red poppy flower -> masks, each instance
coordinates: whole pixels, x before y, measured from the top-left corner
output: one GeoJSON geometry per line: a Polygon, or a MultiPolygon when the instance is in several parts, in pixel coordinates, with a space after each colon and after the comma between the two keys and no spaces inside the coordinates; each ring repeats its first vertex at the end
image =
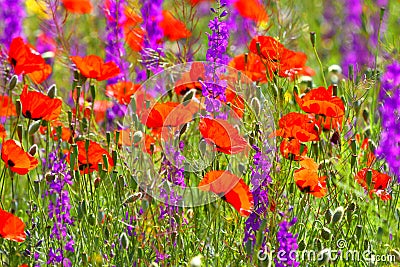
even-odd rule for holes
{"type": "Polygon", "coordinates": [[[297,139],[293,138],[286,139],[286,138],[282,140],[280,147],[280,151],[283,157],[287,159],[295,160],[296,161],[301,160],[306,156],[308,149],[306,145],[299,143],[301,142],[297,139]]]}
{"type": "Polygon", "coordinates": [[[253,81],[258,82],[266,82],[271,79],[272,75],[272,70],[267,73],[266,67],[261,58],[257,54],[251,53],[246,54],[242,54],[235,57],[230,61],[229,66],[234,68],[240,71],[248,77],[253,81]]]}
{"type": "Polygon", "coordinates": [[[0,117],[3,117],[16,116],[16,108],[14,104],[11,100],[7,95],[0,95],[0,117]]]}
{"type": "Polygon", "coordinates": [[[204,177],[201,181],[198,186],[200,190],[213,192],[219,196],[224,200],[230,204],[243,216],[249,216],[253,209],[254,205],[253,196],[244,180],[240,178],[228,171],[209,171],[204,177]]]}
{"type": "Polygon", "coordinates": [[[92,13],[93,7],[90,1],[88,0],[61,0],[66,10],[71,13],[84,14],[92,13]]]}
{"type": "Polygon", "coordinates": [[[38,166],[38,160],[22,149],[20,143],[14,140],[8,140],[2,144],[2,148],[1,155],[2,159],[5,163],[5,167],[10,167],[10,170],[21,175],[24,175],[38,166]]]}
{"type": "Polygon", "coordinates": [[[106,63],[99,57],[95,55],[84,56],[86,57],[74,56],[70,57],[82,75],[87,78],[92,78],[101,81],[114,77],[120,73],[120,69],[115,63],[111,61],[106,63]]]}
{"type": "Polygon", "coordinates": [[[0,237],[17,242],[21,242],[25,241],[26,235],[24,231],[25,225],[22,221],[21,219],[9,212],[5,211],[0,208],[0,237]]]}
{"type": "Polygon", "coordinates": [[[184,95],[191,90],[193,90],[193,88],[196,92],[201,93],[203,87],[201,83],[200,82],[196,80],[192,80],[189,72],[183,73],[181,79],[176,82],[174,88],[175,93],[182,96],[184,95]]]}
{"type": "Polygon", "coordinates": [[[364,168],[356,174],[355,178],[358,184],[359,183],[365,190],[369,190],[369,194],[371,199],[374,193],[375,194],[383,200],[385,201],[391,199],[391,196],[386,190],[388,186],[391,179],[391,177],[386,174],[380,173],[379,171],[369,168],[364,168]],[[367,181],[367,176],[370,171],[371,179],[371,183],[369,187],[367,181]]]}
{"type": "Polygon", "coordinates": [[[245,150],[248,145],[246,140],[240,135],[236,128],[235,128],[230,124],[226,121],[221,119],[216,119],[204,118],[199,121],[199,129],[202,136],[208,141],[210,141],[215,144],[217,151],[227,154],[237,154],[245,150]]]}
{"type": "Polygon", "coordinates": [[[183,38],[187,38],[191,36],[191,32],[187,29],[184,23],[174,17],[169,11],[163,9],[162,14],[163,18],[159,24],[159,26],[163,31],[164,36],[170,40],[175,41],[183,38]]]}
{"type": "Polygon", "coordinates": [[[41,70],[45,67],[45,62],[41,55],[30,45],[25,43],[21,37],[16,37],[11,42],[8,56],[8,60],[13,67],[15,74],[19,75],[22,74],[26,74],[41,70]]]}
{"type": "Polygon", "coordinates": [[[0,124],[0,139],[4,140],[6,138],[7,134],[6,130],[2,124],[0,124]]]}
{"type": "Polygon", "coordinates": [[[280,136],[286,138],[293,138],[297,139],[302,142],[315,141],[319,141],[319,126],[315,119],[313,115],[308,114],[304,114],[293,112],[291,112],[282,117],[279,121],[279,125],[280,129],[275,132],[275,135],[280,136]]]}
{"type": "Polygon", "coordinates": [[[251,52],[257,55],[259,54],[259,52],[257,48],[257,43],[259,43],[260,48],[261,56],[271,62],[279,62],[286,51],[286,49],[283,44],[282,44],[274,38],[270,36],[255,36],[250,43],[250,44],[249,48],[251,52]]]}
{"type": "Polygon", "coordinates": [[[295,183],[302,192],[310,193],[316,197],[320,198],[326,195],[327,191],[326,184],[326,176],[318,177],[318,166],[312,158],[307,158],[299,162],[301,167],[301,168],[295,171],[294,176],[295,183]]]}
{"type": "Polygon", "coordinates": [[[268,14],[266,13],[265,8],[258,0],[237,0],[234,4],[234,6],[242,17],[249,19],[250,19],[256,22],[268,22],[269,18],[268,14]]]}
{"type": "Polygon", "coordinates": [[[133,94],[137,91],[140,86],[139,84],[132,84],[134,83],[128,81],[126,82],[122,81],[124,82],[119,82],[115,84],[107,85],[106,90],[106,95],[114,98],[121,104],[127,105],[131,102],[131,98],[133,94]]]}
{"type": "Polygon", "coordinates": [[[22,105],[22,112],[25,118],[34,120],[38,120],[42,119],[48,121],[57,119],[61,112],[62,100],[57,98],[51,98],[39,92],[29,91],[27,85],[25,85],[22,92],[20,96],[20,100],[22,105]]]}
{"type": "Polygon", "coordinates": [[[162,127],[164,126],[164,122],[166,118],[171,112],[171,111],[179,105],[179,103],[172,102],[169,102],[165,103],[157,103],[149,109],[142,113],[141,120],[141,122],[145,125],[150,128],[155,128],[162,127]]]}
{"type": "Polygon", "coordinates": [[[315,74],[311,68],[305,66],[305,65],[307,61],[307,55],[301,52],[297,52],[287,49],[285,49],[283,54],[281,58],[276,67],[277,67],[278,75],[281,77],[286,77],[291,78],[298,77],[303,74],[307,74],[311,76],[315,74]]]}
{"type": "Polygon", "coordinates": [[[321,87],[311,90],[303,96],[299,97],[296,92],[294,93],[296,101],[302,110],[308,113],[312,113],[322,115],[329,117],[336,118],[343,117],[345,112],[345,108],[342,99],[336,96],[333,96],[333,87],[329,85],[328,89],[321,87]]]}
{"type": "MultiPolygon", "coordinates": [[[[89,141],[88,151],[86,151],[85,145],[86,141],[78,141],[76,142],[78,149],[78,167],[81,173],[90,173],[94,171],[98,171],[98,164],[101,163],[103,164],[103,168],[105,168],[105,165],[103,161],[103,155],[106,155],[108,162],[108,170],[105,171],[111,171],[114,164],[113,160],[108,151],[104,149],[97,143],[93,141],[89,141]]],[[[70,164],[70,152],[67,157],[67,160],[70,164]]]]}
{"type": "Polygon", "coordinates": [[[32,72],[26,75],[36,84],[40,84],[46,80],[50,75],[52,71],[52,67],[48,64],[45,64],[43,68],[43,69],[32,72]]]}

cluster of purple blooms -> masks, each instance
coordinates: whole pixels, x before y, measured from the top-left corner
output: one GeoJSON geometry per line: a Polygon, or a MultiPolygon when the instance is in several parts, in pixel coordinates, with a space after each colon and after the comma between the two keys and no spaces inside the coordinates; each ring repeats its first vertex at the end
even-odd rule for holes
{"type": "Polygon", "coordinates": [[[2,29],[0,32],[0,44],[2,44],[6,47],[9,47],[12,39],[19,36],[23,36],[22,21],[25,16],[25,12],[23,6],[25,1],[17,0],[0,0],[0,29],[2,29]]]}
{"type": "Polygon", "coordinates": [[[397,180],[400,184],[400,158],[399,154],[400,146],[400,72],[400,62],[393,62],[392,64],[387,66],[386,72],[383,74],[379,99],[382,104],[379,109],[381,114],[382,128],[380,143],[376,151],[377,156],[384,157],[391,171],[397,178],[397,180]]]}
{"type": "Polygon", "coordinates": [[[124,12],[125,0],[109,0],[109,7],[104,8],[105,16],[107,17],[106,24],[106,29],[107,33],[106,38],[106,48],[105,46],[106,56],[105,61],[112,61],[117,64],[121,71],[119,75],[108,80],[108,83],[111,84],[118,82],[121,78],[126,78],[127,72],[129,67],[129,63],[124,60],[126,53],[124,46],[124,35],[123,30],[121,26],[126,19],[124,12]]]}
{"type": "Polygon", "coordinates": [[[293,257],[297,253],[292,253],[298,249],[297,238],[298,234],[294,235],[288,229],[293,226],[297,222],[297,218],[295,216],[290,222],[285,220],[279,223],[279,230],[277,234],[277,239],[279,243],[279,247],[277,251],[279,252],[280,257],[274,259],[277,267],[282,267],[289,266],[296,267],[300,265],[300,263],[296,261],[293,257]]]}
{"type": "MultiPolygon", "coordinates": [[[[256,243],[256,237],[257,231],[259,231],[262,223],[266,216],[267,211],[269,203],[268,196],[268,190],[267,186],[272,182],[270,175],[271,168],[272,166],[271,162],[267,156],[271,151],[261,151],[261,149],[254,145],[253,148],[257,153],[253,156],[253,163],[255,165],[251,167],[251,183],[253,187],[251,191],[253,196],[254,204],[254,210],[249,216],[245,223],[245,234],[243,242],[245,243],[249,241],[252,242],[252,247],[254,247],[256,243]]],[[[263,241],[260,248],[265,249],[266,241],[266,237],[265,236],[263,241]]]]}
{"type": "Polygon", "coordinates": [[[65,160],[65,156],[59,158],[56,151],[49,153],[48,160],[46,165],[49,170],[47,182],[49,187],[48,191],[43,195],[49,197],[48,214],[50,220],[54,223],[49,237],[58,241],[53,244],[64,244],[60,247],[56,248],[50,248],[48,256],[47,264],[63,264],[63,266],[72,266],[70,259],[65,254],[65,252],[69,252],[74,253],[74,241],[72,237],[68,232],[68,227],[73,225],[73,220],[70,215],[70,211],[71,207],[70,202],[69,193],[65,186],[72,185],[73,181],[65,160]]]}
{"type": "Polygon", "coordinates": [[[218,9],[211,8],[211,10],[215,15],[213,19],[211,19],[208,26],[212,33],[207,33],[208,37],[208,49],[206,55],[206,59],[209,63],[206,67],[206,79],[203,84],[202,93],[205,98],[206,111],[217,114],[217,117],[224,116],[220,113],[221,101],[226,101],[225,92],[227,84],[226,80],[220,80],[219,76],[226,71],[225,65],[227,65],[229,61],[229,56],[226,54],[229,41],[229,30],[225,21],[220,20],[228,14],[227,10],[222,9],[226,6],[226,2],[220,1],[218,9]]]}

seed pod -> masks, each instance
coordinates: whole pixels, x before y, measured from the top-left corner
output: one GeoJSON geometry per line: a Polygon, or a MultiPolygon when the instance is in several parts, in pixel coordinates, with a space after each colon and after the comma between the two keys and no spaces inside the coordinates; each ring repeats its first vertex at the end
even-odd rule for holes
{"type": "Polygon", "coordinates": [[[54,84],[50,86],[47,92],[48,97],[53,98],[55,98],[56,97],[57,89],[55,84],[54,84]]]}
{"type": "Polygon", "coordinates": [[[326,223],[328,224],[331,223],[332,219],[332,215],[333,215],[331,210],[329,209],[328,209],[325,214],[326,223]]]}
{"type": "Polygon", "coordinates": [[[106,137],[107,147],[111,146],[110,145],[111,139],[111,132],[109,131],[106,132],[106,137]]]}
{"type": "Polygon", "coordinates": [[[30,147],[32,148],[30,148],[28,153],[32,156],[34,156],[36,153],[38,148],[36,144],[35,144],[30,147]]]}
{"type": "Polygon", "coordinates": [[[326,240],[330,240],[331,236],[331,232],[330,229],[329,229],[325,227],[323,227],[321,231],[321,236],[326,240]]]}
{"type": "Polygon", "coordinates": [[[342,220],[344,213],[344,209],[341,205],[340,207],[336,208],[334,212],[333,213],[332,222],[333,224],[338,223],[342,220]]]}
{"type": "Polygon", "coordinates": [[[301,251],[305,250],[306,246],[306,244],[304,240],[301,240],[298,244],[298,250],[301,251]]]}
{"type": "Polygon", "coordinates": [[[16,102],[16,106],[15,104],[16,108],[16,113],[18,117],[21,115],[22,107],[22,105],[19,98],[18,100],[17,98],[16,102]]]}
{"type": "Polygon", "coordinates": [[[118,155],[116,150],[112,150],[112,159],[115,166],[116,164],[118,159],[118,155]]]}
{"type": "Polygon", "coordinates": [[[37,132],[40,126],[40,123],[42,122],[38,121],[33,121],[35,122],[31,123],[28,129],[28,133],[31,135],[32,135],[37,132]]]}
{"type": "Polygon", "coordinates": [[[133,136],[133,140],[135,144],[139,142],[143,139],[143,132],[139,131],[136,131],[133,136]]]}
{"type": "Polygon", "coordinates": [[[120,236],[120,239],[122,248],[123,248],[127,250],[129,246],[129,240],[125,232],[122,232],[120,236]]]}
{"type": "Polygon", "coordinates": [[[19,124],[18,126],[17,124],[17,134],[20,141],[22,141],[23,131],[23,126],[19,124]]]}
{"type": "Polygon", "coordinates": [[[261,106],[260,102],[258,98],[254,97],[254,99],[253,97],[250,103],[250,106],[253,108],[256,115],[259,115],[261,111],[261,106]]]}
{"type": "Polygon", "coordinates": [[[8,87],[10,91],[14,89],[18,81],[18,77],[17,75],[13,75],[9,81],[8,86],[8,87]]]}
{"type": "Polygon", "coordinates": [[[99,177],[97,177],[94,181],[94,187],[97,188],[99,187],[101,182],[101,178],[99,177]]]}

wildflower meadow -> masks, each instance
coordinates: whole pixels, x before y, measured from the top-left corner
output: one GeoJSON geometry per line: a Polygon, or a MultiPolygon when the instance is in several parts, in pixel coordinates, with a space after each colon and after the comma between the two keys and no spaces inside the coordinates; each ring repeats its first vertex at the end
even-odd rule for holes
{"type": "Polygon", "coordinates": [[[400,266],[400,0],[327,0],[321,1],[261,0],[0,0],[0,267],[71,266],[293,266],[400,266]]]}

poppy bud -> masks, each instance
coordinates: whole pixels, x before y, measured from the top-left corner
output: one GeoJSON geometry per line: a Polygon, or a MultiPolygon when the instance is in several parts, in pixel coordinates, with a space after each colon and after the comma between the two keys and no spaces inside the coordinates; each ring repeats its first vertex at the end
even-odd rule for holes
{"type": "Polygon", "coordinates": [[[301,251],[302,251],[306,248],[306,244],[304,240],[301,240],[298,244],[298,250],[301,251]]]}
{"type": "Polygon", "coordinates": [[[347,208],[348,211],[350,212],[354,212],[356,209],[356,204],[353,202],[349,203],[349,204],[347,208]]]}
{"type": "Polygon", "coordinates": [[[28,153],[32,156],[34,156],[36,153],[38,148],[39,147],[35,144],[30,147],[32,148],[30,148],[28,153]]]}
{"type": "Polygon", "coordinates": [[[115,165],[118,159],[118,155],[116,150],[112,150],[112,158],[114,165],[115,165]]]}
{"type": "MultiPolygon", "coordinates": [[[[101,182],[101,178],[99,177],[97,177],[94,181],[94,187],[97,188],[99,187],[101,182]]],[[[100,163],[99,164],[100,166],[100,163]]]]}
{"type": "Polygon", "coordinates": [[[97,223],[96,222],[95,215],[93,214],[89,214],[88,218],[87,219],[88,223],[93,226],[97,223]]]}
{"type": "Polygon", "coordinates": [[[14,214],[15,214],[15,213],[18,208],[18,202],[14,199],[12,199],[11,204],[11,213],[14,214]]]}
{"type": "Polygon", "coordinates": [[[129,240],[125,232],[122,232],[120,236],[120,238],[122,249],[123,247],[126,251],[128,249],[129,245],[129,240]]]}
{"type": "Polygon", "coordinates": [[[16,100],[16,106],[15,104],[16,109],[16,113],[18,117],[19,116],[21,115],[22,105],[20,101],[20,99],[16,100]]]}
{"type": "Polygon", "coordinates": [[[34,183],[33,184],[36,197],[38,197],[40,189],[40,187],[39,180],[34,180],[34,183]]]}
{"type": "Polygon", "coordinates": [[[30,135],[34,135],[32,134],[36,133],[40,126],[41,122],[39,121],[33,121],[35,122],[31,123],[28,129],[28,132],[30,135]]]}
{"type": "Polygon", "coordinates": [[[91,100],[94,101],[96,97],[96,88],[94,84],[90,84],[90,91],[93,99],[91,100]]]}
{"type": "Polygon", "coordinates": [[[106,133],[106,137],[107,147],[111,146],[110,145],[111,139],[111,134],[108,130],[106,133]]]}
{"type": "Polygon", "coordinates": [[[115,133],[115,137],[116,145],[118,146],[119,141],[120,137],[120,131],[116,131],[115,133]]]}
{"type": "Polygon", "coordinates": [[[260,42],[256,42],[256,48],[258,55],[261,55],[261,46],[260,42]]]}
{"type": "Polygon", "coordinates": [[[370,170],[368,170],[366,174],[366,182],[368,186],[369,189],[371,187],[372,179],[372,171],[370,170]]]}
{"type": "Polygon", "coordinates": [[[23,126],[19,124],[18,126],[17,124],[17,134],[20,141],[21,142],[22,142],[23,128],[23,126]]]}
{"type": "Polygon", "coordinates": [[[326,223],[329,224],[331,222],[332,218],[332,211],[329,209],[328,209],[325,214],[326,223]]]}
{"type": "Polygon", "coordinates": [[[369,111],[368,113],[367,109],[364,109],[362,114],[364,121],[368,123],[369,121],[369,111]]]}
{"type": "Polygon", "coordinates": [[[183,102],[182,100],[184,106],[186,106],[195,95],[195,91],[196,90],[192,89],[190,90],[184,95],[183,100],[183,102]]]}
{"type": "Polygon", "coordinates": [[[103,154],[102,157],[103,157],[103,161],[105,169],[108,170],[109,169],[109,165],[108,158],[106,154],[103,154]]]}
{"type": "Polygon", "coordinates": [[[380,22],[382,22],[385,11],[385,7],[382,6],[380,9],[380,22]]]}
{"type": "Polygon", "coordinates": [[[341,207],[336,208],[334,212],[333,211],[332,222],[333,224],[338,223],[342,220],[344,214],[344,210],[343,207],[339,206],[341,207]]]}
{"type": "Polygon", "coordinates": [[[55,84],[54,84],[49,87],[51,88],[49,88],[47,93],[48,97],[53,98],[55,98],[56,97],[57,89],[55,84]]]}
{"type": "Polygon", "coordinates": [[[357,225],[356,228],[355,234],[358,239],[361,237],[362,230],[363,226],[361,225],[357,225]]]}
{"type": "Polygon", "coordinates": [[[322,248],[322,243],[320,239],[318,238],[316,238],[314,242],[315,246],[317,249],[317,250],[321,250],[322,248]]]}
{"type": "Polygon", "coordinates": [[[18,77],[17,75],[13,75],[9,81],[8,86],[10,91],[14,89],[18,81],[18,77]]]}
{"type": "Polygon", "coordinates": [[[333,96],[337,96],[338,92],[338,88],[337,84],[333,84],[332,87],[332,94],[333,96]]]}
{"type": "Polygon", "coordinates": [[[325,227],[323,227],[321,231],[321,236],[326,240],[330,240],[331,236],[331,232],[330,229],[329,229],[325,227]]]}
{"type": "Polygon", "coordinates": [[[310,40],[313,47],[315,47],[316,39],[316,33],[314,32],[310,32],[310,40]]]}
{"type": "Polygon", "coordinates": [[[85,116],[82,120],[82,125],[81,123],[82,129],[82,131],[86,132],[88,129],[88,120],[85,116]]]}
{"type": "Polygon", "coordinates": [[[132,101],[130,102],[131,108],[133,113],[136,113],[136,101],[134,97],[132,95],[130,99],[132,101]]]}
{"type": "Polygon", "coordinates": [[[140,131],[136,131],[133,136],[133,140],[135,144],[136,144],[142,140],[143,138],[143,133],[140,131]]]}
{"type": "Polygon", "coordinates": [[[353,154],[356,154],[357,150],[357,146],[356,141],[353,137],[350,142],[351,149],[353,154]]]}

